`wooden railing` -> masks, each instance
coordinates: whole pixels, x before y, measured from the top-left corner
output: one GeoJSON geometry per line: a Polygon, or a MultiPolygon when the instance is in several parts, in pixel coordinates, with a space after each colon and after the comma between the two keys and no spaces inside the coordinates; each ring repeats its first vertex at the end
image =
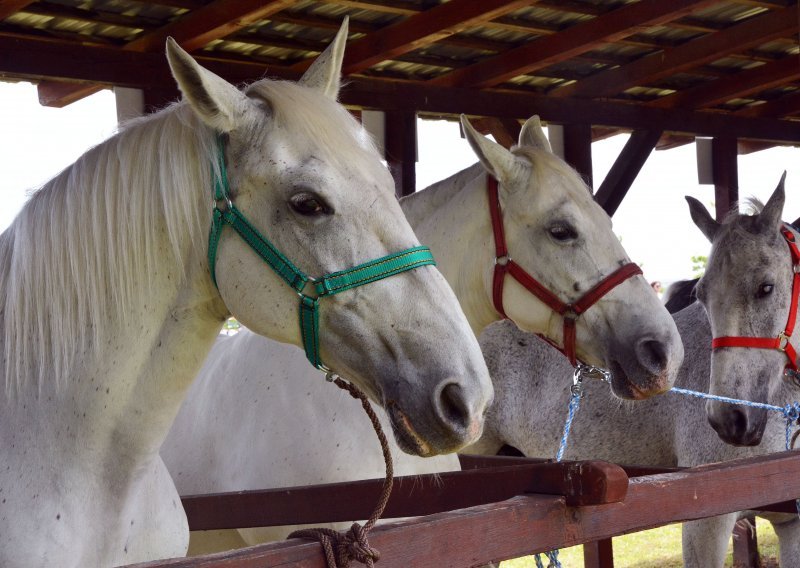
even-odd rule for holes
{"type": "MultiPolygon", "coordinates": [[[[466,567],[589,542],[586,552],[587,566],[609,566],[610,537],[667,524],[748,509],[794,510],[794,497],[800,495],[800,453],[783,453],[667,472],[655,468],[627,467],[597,461],[556,463],[522,458],[464,456],[462,472],[398,479],[384,517],[426,515],[416,519],[394,522],[375,528],[370,535],[371,545],[381,551],[380,568],[437,567],[466,567]]],[[[367,517],[379,491],[380,480],[318,486],[188,497],[184,501],[192,530],[345,521],[367,517]]],[[[316,543],[293,540],[207,556],[159,561],[136,565],[142,567],[264,568],[270,566],[295,566],[325,568],[320,546],[316,543]]]]}

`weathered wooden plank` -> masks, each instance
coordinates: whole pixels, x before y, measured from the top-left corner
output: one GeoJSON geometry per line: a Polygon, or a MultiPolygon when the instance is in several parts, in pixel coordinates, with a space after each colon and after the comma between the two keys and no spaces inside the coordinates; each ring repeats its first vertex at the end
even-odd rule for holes
{"type": "Polygon", "coordinates": [[[585,123],[568,123],[562,125],[563,131],[564,160],[578,172],[589,188],[593,188],[593,167],[591,150],[592,136],[591,122],[585,123]]]}
{"type": "Polygon", "coordinates": [[[644,0],[626,5],[607,14],[573,26],[553,35],[533,41],[477,63],[435,78],[432,83],[444,86],[472,86],[484,88],[500,84],[516,76],[532,72],[587,52],[602,43],[609,43],[637,33],[640,29],[665,23],[712,3],[708,0],[681,0],[666,2],[662,0],[644,0]]]}
{"type": "MultiPolygon", "coordinates": [[[[628,480],[623,471],[615,465],[604,462],[569,462],[559,463],[543,462],[516,466],[396,478],[393,491],[384,513],[383,518],[419,516],[505,500],[517,495],[534,492],[542,494],[563,495],[570,504],[579,505],[622,501],[625,497],[628,480]]],[[[354,482],[302,487],[184,497],[182,501],[192,530],[203,530],[311,523],[342,522],[368,518],[380,493],[383,480],[365,480],[354,482]]]]}
{"type": "MultiPolygon", "coordinates": [[[[381,568],[406,568],[410,566],[434,566],[445,568],[469,566],[602,539],[669,523],[689,520],[758,507],[765,502],[788,499],[800,494],[800,455],[796,452],[784,452],[771,455],[699,467],[678,472],[632,479],[625,502],[576,508],[567,507],[563,498],[538,495],[520,496],[505,501],[378,527],[370,535],[371,545],[381,551],[381,568]]],[[[263,568],[267,566],[297,566],[324,568],[320,545],[286,542],[260,546],[201,559],[180,559],[137,565],[137,568],[190,567],[263,568]]]]}

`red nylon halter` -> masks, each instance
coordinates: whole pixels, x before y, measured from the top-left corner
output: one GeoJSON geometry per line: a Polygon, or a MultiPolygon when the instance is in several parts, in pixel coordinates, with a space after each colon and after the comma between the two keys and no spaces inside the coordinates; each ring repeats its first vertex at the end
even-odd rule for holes
{"type": "Polygon", "coordinates": [[[633,263],[627,263],[603,279],[572,304],[565,303],[509,257],[506,242],[500,205],[497,179],[487,175],[487,186],[489,205],[496,250],[496,258],[493,279],[493,302],[495,308],[504,318],[508,318],[503,307],[503,287],[506,274],[511,276],[526,289],[557,313],[563,316],[563,348],[548,340],[555,347],[565,355],[573,366],[577,364],[576,353],[576,319],[615,287],[633,276],[642,274],[640,267],[633,263]]]}
{"type": "Polygon", "coordinates": [[[793,267],[792,293],[788,319],[784,331],[780,332],[776,338],[764,337],[727,336],[712,339],[712,349],[727,347],[737,347],[767,349],[775,349],[784,353],[788,361],[786,368],[796,372],[798,368],[797,363],[797,354],[790,341],[794,329],[798,306],[798,298],[800,291],[800,253],[793,233],[787,227],[782,227],[781,232],[787,243],[791,254],[793,267]]]}

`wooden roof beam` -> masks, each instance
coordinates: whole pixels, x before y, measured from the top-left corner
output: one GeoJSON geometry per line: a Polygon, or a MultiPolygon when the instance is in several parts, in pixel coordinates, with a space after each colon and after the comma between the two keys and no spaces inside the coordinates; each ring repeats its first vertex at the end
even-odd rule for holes
{"type": "Polygon", "coordinates": [[[602,97],[614,95],[630,87],[644,84],[672,74],[716,60],[728,54],[759,45],[780,37],[796,33],[798,29],[797,6],[792,6],[755,17],[716,33],[712,33],[686,43],[678,47],[661,51],[641,58],[629,64],[593,75],[576,83],[552,91],[550,96],[563,97],[571,96],[584,97],[602,97]]]}
{"type": "MultiPolygon", "coordinates": [[[[167,37],[173,37],[187,52],[201,48],[211,41],[232,34],[253,22],[264,18],[293,4],[294,0],[217,0],[192,11],[166,25],[141,36],[125,45],[122,50],[140,52],[163,51],[167,37]]],[[[77,85],[72,88],[47,81],[38,85],[38,92],[40,103],[46,106],[62,107],[95,92],[101,88],[95,85],[77,85]]]]}
{"type": "Polygon", "coordinates": [[[344,74],[356,73],[384,60],[391,59],[442,39],[459,32],[466,28],[477,25],[531,4],[534,0],[483,0],[479,3],[472,0],[451,0],[369,35],[347,46],[343,67],[344,74]]]}
{"type": "Polygon", "coordinates": [[[660,0],[643,0],[637,3],[629,4],[610,13],[576,25],[551,36],[537,40],[475,64],[449,73],[434,79],[431,83],[443,86],[461,86],[490,87],[504,82],[516,76],[531,72],[589,51],[601,43],[613,42],[636,33],[646,27],[665,23],[712,3],[708,0],[678,0],[667,2],[660,0]]]}
{"type": "Polygon", "coordinates": [[[470,119],[470,122],[475,129],[482,134],[487,135],[491,134],[496,142],[509,149],[518,143],[521,126],[517,119],[507,119],[496,117],[482,117],[478,118],[470,119]]]}
{"type": "Polygon", "coordinates": [[[751,106],[737,112],[736,115],[745,117],[756,118],[779,118],[793,115],[800,112],[800,91],[795,92],[765,103],[751,106]]]}
{"type": "Polygon", "coordinates": [[[648,104],[655,107],[664,108],[700,108],[722,103],[737,97],[741,97],[779,85],[800,77],[800,61],[795,54],[776,61],[741,71],[719,79],[713,80],[701,85],[662,97],[648,104]]]}
{"type": "MultiPolygon", "coordinates": [[[[575,99],[561,99],[534,93],[516,93],[498,90],[476,91],[467,89],[435,87],[423,83],[394,82],[371,78],[353,77],[341,94],[342,102],[351,106],[389,110],[411,110],[421,113],[527,118],[538,113],[545,121],[559,123],[582,123],[629,129],[657,129],[708,136],[745,136],[749,139],[788,143],[800,143],[800,130],[794,122],[688,110],[651,108],[610,101],[575,99]]],[[[174,83],[163,54],[130,52],[108,47],[94,47],[52,40],[0,36],[0,76],[37,80],[51,78],[67,81],[81,81],[146,89],[172,87],[174,83]]],[[[199,56],[198,62],[234,84],[264,76],[268,70],[270,76],[296,80],[300,76],[296,71],[275,66],[199,56]]]]}

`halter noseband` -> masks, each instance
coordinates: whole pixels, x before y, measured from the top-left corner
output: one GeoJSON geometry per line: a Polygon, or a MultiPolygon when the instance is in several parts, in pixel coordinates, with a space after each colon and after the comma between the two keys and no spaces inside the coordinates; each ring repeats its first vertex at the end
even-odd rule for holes
{"type": "Polygon", "coordinates": [[[229,224],[242,238],[300,298],[299,311],[302,340],[307,358],[314,367],[327,372],[331,370],[322,363],[319,351],[319,299],[336,294],[426,265],[436,265],[429,247],[422,246],[414,247],[360,264],[354,267],[315,278],[308,276],[299,269],[250,223],[232,201],[229,194],[229,183],[225,164],[222,138],[218,138],[218,162],[220,177],[215,177],[213,215],[209,236],[208,260],[213,282],[217,285],[215,266],[218,246],[224,226],[229,224]],[[307,283],[312,288],[311,295],[304,293],[307,283]]]}
{"type": "Polygon", "coordinates": [[[634,263],[630,262],[622,266],[596,284],[574,303],[568,305],[546,288],[509,256],[505,238],[497,181],[493,176],[487,176],[487,191],[496,252],[495,265],[493,277],[493,299],[494,307],[504,318],[508,318],[503,307],[503,288],[506,274],[510,275],[520,284],[554,311],[563,317],[563,347],[547,340],[565,355],[573,366],[577,365],[576,348],[576,319],[611,290],[633,276],[642,274],[640,267],[634,263]]]}
{"type": "Polygon", "coordinates": [[[767,337],[725,336],[712,339],[712,349],[727,347],[739,347],[777,350],[783,352],[787,358],[786,371],[794,374],[798,373],[797,354],[790,342],[794,329],[798,306],[798,297],[800,293],[800,253],[794,234],[785,226],[781,228],[781,233],[788,245],[793,263],[793,274],[791,300],[788,318],[785,328],[775,338],[767,337]]]}

